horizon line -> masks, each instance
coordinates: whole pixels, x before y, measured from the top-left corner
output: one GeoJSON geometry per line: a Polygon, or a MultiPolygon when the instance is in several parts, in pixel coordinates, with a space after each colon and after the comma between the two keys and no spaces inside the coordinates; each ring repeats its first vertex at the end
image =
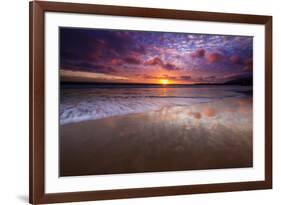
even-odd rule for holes
{"type": "Polygon", "coordinates": [[[230,83],[226,82],[222,83],[188,83],[171,83],[163,85],[162,83],[139,83],[121,82],[78,82],[72,81],[74,82],[66,81],[68,82],[60,81],[60,84],[102,84],[106,85],[107,84],[124,85],[158,85],[163,86],[180,85],[245,85],[245,83],[230,83]]]}

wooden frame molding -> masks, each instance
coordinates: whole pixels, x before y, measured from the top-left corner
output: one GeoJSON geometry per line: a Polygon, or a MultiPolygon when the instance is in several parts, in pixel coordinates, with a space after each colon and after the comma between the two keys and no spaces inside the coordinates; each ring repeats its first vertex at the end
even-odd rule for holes
{"type": "Polygon", "coordinates": [[[30,148],[29,152],[30,186],[30,203],[35,204],[82,201],[142,197],[204,193],[234,191],[246,190],[267,189],[272,188],[272,16],[230,14],[207,12],[143,8],[95,5],[89,4],[83,4],[33,1],[29,3],[30,15],[30,34],[29,38],[30,46],[30,126],[30,148]],[[240,23],[244,23],[265,25],[265,181],[260,181],[210,184],[145,188],[124,189],[114,190],[62,193],[46,194],[44,188],[44,105],[44,41],[44,13],[48,11],[55,12],[97,14],[119,16],[142,17],[191,20],[219,22],[240,23]]]}

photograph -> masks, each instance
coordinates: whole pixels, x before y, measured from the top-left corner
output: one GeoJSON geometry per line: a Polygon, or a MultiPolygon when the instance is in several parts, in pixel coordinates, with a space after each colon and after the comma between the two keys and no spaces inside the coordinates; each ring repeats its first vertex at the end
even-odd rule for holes
{"type": "Polygon", "coordinates": [[[272,189],[272,94],[272,35],[273,19],[272,15],[233,12],[221,13],[211,9],[195,10],[160,8],[62,2],[30,1],[29,6],[29,180],[29,202],[33,204],[42,204],[167,196],[272,189]]]}
{"type": "Polygon", "coordinates": [[[91,28],[67,27],[59,27],[58,31],[59,41],[59,69],[59,177],[71,176],[138,173],[218,169],[239,168],[246,168],[253,167],[253,36],[219,35],[215,34],[187,33],[160,31],[122,30],[91,28]]]}

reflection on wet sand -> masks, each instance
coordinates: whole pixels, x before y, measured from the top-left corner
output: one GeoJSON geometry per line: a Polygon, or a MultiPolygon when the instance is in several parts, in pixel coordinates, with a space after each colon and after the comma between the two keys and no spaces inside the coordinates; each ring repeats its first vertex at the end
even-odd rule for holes
{"type": "Polygon", "coordinates": [[[124,173],[166,171],[187,170],[252,167],[252,97],[242,97],[240,98],[228,98],[207,103],[203,103],[191,106],[175,106],[165,107],[160,110],[143,113],[112,117],[96,120],[92,120],[76,123],[62,125],[60,131],[60,175],[63,176],[124,173]]]}

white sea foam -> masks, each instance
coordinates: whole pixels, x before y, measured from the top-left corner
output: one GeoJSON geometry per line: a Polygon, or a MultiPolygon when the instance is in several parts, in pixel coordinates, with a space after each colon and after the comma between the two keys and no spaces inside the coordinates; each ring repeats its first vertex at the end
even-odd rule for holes
{"type": "Polygon", "coordinates": [[[75,105],[61,105],[61,109],[62,111],[60,117],[60,123],[63,124],[80,121],[92,119],[99,119],[108,117],[112,116],[123,115],[133,113],[139,113],[149,111],[158,110],[163,107],[170,106],[186,106],[191,105],[197,103],[207,102],[211,100],[210,98],[201,98],[197,99],[193,98],[159,98],[135,98],[131,99],[113,98],[107,98],[99,97],[92,100],[82,101],[75,105]]]}
{"type": "Polygon", "coordinates": [[[241,96],[241,93],[216,88],[216,89],[205,88],[201,89],[196,88],[196,92],[193,88],[177,88],[165,90],[161,89],[146,89],[137,88],[135,89],[67,89],[62,91],[60,105],[60,124],[65,124],[88,120],[100,119],[108,117],[124,115],[134,113],[139,113],[159,110],[164,107],[171,106],[189,106],[195,104],[208,102],[219,99],[229,97],[234,97],[241,96]]]}

